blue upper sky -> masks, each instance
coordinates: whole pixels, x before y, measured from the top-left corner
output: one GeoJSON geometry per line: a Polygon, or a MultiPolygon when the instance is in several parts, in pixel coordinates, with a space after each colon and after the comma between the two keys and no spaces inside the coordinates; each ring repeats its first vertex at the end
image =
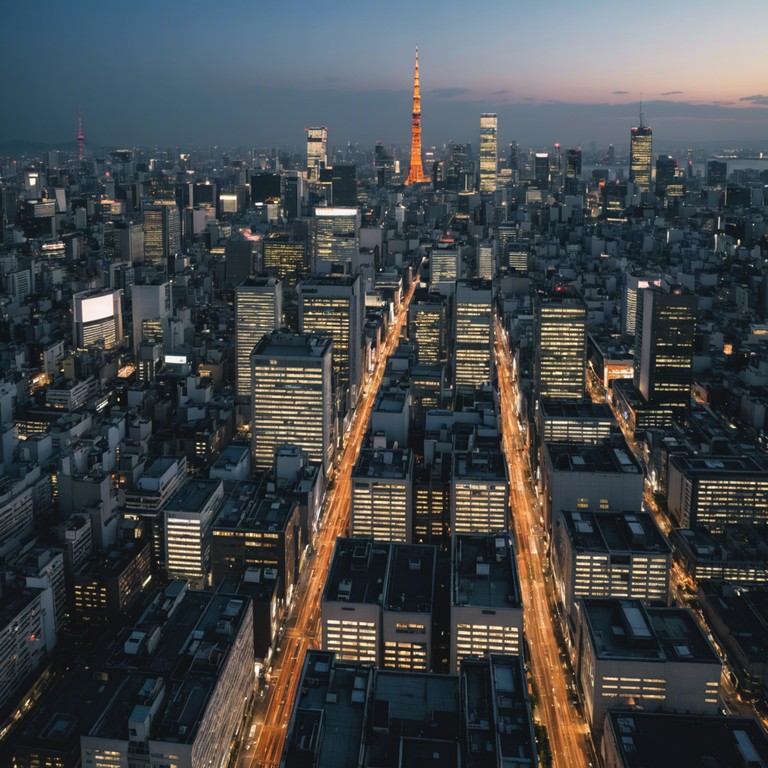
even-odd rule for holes
{"type": "Polygon", "coordinates": [[[585,0],[581,2],[510,0],[459,2],[455,0],[328,1],[164,0],[123,2],[84,0],[68,2],[8,0],[2,11],[0,83],[3,103],[0,140],[60,141],[75,138],[77,108],[81,106],[87,142],[111,145],[190,144],[300,145],[307,125],[327,125],[330,144],[408,141],[414,48],[420,49],[424,145],[477,140],[480,112],[498,111],[501,142],[516,139],[525,145],[625,142],[642,98],[646,119],[658,141],[730,140],[737,142],[768,139],[768,66],[765,58],[768,1],[734,0],[727,5],[709,0],[585,0]]]}

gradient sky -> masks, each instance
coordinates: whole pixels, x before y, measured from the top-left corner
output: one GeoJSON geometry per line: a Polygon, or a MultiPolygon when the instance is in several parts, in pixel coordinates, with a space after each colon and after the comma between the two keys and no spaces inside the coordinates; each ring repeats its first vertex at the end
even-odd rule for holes
{"type": "Polygon", "coordinates": [[[422,82],[423,143],[427,146],[452,140],[478,142],[480,111],[498,111],[500,142],[516,139],[525,145],[627,143],[630,126],[636,123],[640,98],[657,142],[720,141],[768,143],[768,62],[766,58],[767,0],[634,0],[491,0],[392,0],[388,2],[349,1],[265,0],[69,0],[5,0],[0,27],[1,142],[17,139],[51,142],[75,139],[77,108],[81,106],[87,143],[110,145],[302,145],[306,125],[327,125],[330,143],[408,143],[414,48],[419,44],[422,82]]]}

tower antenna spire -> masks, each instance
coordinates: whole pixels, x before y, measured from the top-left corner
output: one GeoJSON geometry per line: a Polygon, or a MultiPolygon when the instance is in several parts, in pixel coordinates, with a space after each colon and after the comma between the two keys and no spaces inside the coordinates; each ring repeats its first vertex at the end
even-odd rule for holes
{"type": "Polygon", "coordinates": [[[410,169],[405,184],[423,183],[425,179],[422,165],[421,148],[421,118],[420,95],[419,64],[418,47],[416,45],[414,78],[412,120],[410,169]]]}
{"type": "Polygon", "coordinates": [[[81,110],[82,109],[78,108],[78,127],[77,131],[78,153],[79,159],[80,161],[84,160],[85,156],[85,147],[84,142],[85,140],[82,122],[82,117],[81,110]]]}

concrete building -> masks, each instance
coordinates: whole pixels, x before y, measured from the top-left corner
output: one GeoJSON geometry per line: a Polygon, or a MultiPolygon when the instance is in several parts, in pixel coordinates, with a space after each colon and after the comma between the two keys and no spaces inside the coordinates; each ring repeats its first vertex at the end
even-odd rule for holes
{"type": "Polygon", "coordinates": [[[387,446],[397,446],[404,447],[409,444],[412,416],[412,398],[410,389],[400,385],[391,387],[380,386],[376,393],[370,419],[370,433],[375,436],[383,435],[386,441],[387,446]]]}
{"type": "Polygon", "coordinates": [[[151,343],[159,342],[167,344],[170,338],[169,322],[171,317],[172,297],[171,282],[162,281],[158,283],[133,285],[131,289],[132,307],[132,341],[134,353],[138,352],[139,347],[144,340],[151,343]]]}
{"type": "Polygon", "coordinates": [[[448,328],[447,305],[445,296],[435,293],[411,303],[409,307],[408,336],[415,346],[416,356],[416,363],[420,365],[430,365],[442,363],[445,359],[448,328]]]}
{"type": "Polygon", "coordinates": [[[356,405],[359,396],[363,373],[363,334],[365,299],[360,276],[338,275],[314,276],[302,280],[297,287],[299,307],[299,332],[303,334],[311,333],[331,339],[333,343],[333,367],[337,405],[343,414],[356,405]]]}
{"type": "Polygon", "coordinates": [[[211,572],[213,584],[218,585],[228,578],[241,579],[249,568],[261,568],[274,570],[278,585],[278,596],[281,601],[289,602],[298,576],[302,546],[299,507],[295,500],[283,499],[271,494],[265,497],[261,495],[259,487],[254,482],[243,482],[238,484],[228,493],[212,526],[211,547],[211,572]]]}
{"type": "Polygon", "coordinates": [[[89,732],[81,736],[81,758],[83,766],[142,764],[151,753],[153,761],[182,768],[224,764],[230,753],[232,742],[241,727],[253,683],[254,667],[253,638],[253,615],[250,601],[239,595],[185,590],[183,582],[173,582],[133,628],[126,631],[119,656],[112,661],[130,672],[118,693],[105,707],[102,715],[89,732]]]}
{"type": "Polygon", "coordinates": [[[757,719],[732,716],[710,716],[679,714],[667,714],[616,709],[608,713],[600,751],[605,768],[641,768],[648,765],[657,768],[681,768],[685,766],[722,766],[748,767],[768,764],[768,740],[757,719]]]}
{"type": "Polygon", "coordinates": [[[201,588],[208,583],[210,571],[210,529],[224,497],[224,488],[222,480],[207,480],[191,479],[178,489],[169,499],[163,510],[164,520],[166,556],[166,572],[170,578],[186,578],[201,588]]]}
{"type": "Polygon", "coordinates": [[[648,711],[712,714],[718,713],[721,661],[689,610],[674,608],[648,608],[639,600],[584,598],[579,603],[577,628],[578,644],[576,677],[581,690],[587,722],[595,732],[601,731],[607,710],[617,707],[636,706],[648,711]]]}
{"type": "Polygon", "coordinates": [[[543,442],[599,443],[608,438],[619,429],[608,405],[604,403],[595,403],[587,401],[541,399],[538,404],[537,419],[538,438],[543,442]]]}
{"type": "Polygon", "coordinates": [[[282,282],[272,277],[249,277],[235,288],[235,321],[236,373],[236,393],[238,397],[251,399],[251,378],[250,356],[253,349],[263,336],[281,328],[282,308],[282,282]]]}
{"type": "Polygon", "coordinates": [[[583,597],[631,598],[668,605],[670,601],[670,573],[672,558],[671,547],[649,512],[594,511],[583,509],[579,510],[560,510],[553,527],[551,554],[552,570],[559,599],[568,617],[572,617],[578,600],[583,597]]]}
{"type": "Polygon", "coordinates": [[[478,450],[458,452],[453,455],[453,470],[451,480],[451,530],[454,534],[475,533],[490,533],[495,531],[506,530],[509,526],[509,482],[504,455],[498,450],[478,450]]]}
{"type": "Polygon", "coordinates": [[[86,291],[74,294],[72,298],[73,320],[73,343],[78,348],[85,349],[95,346],[102,346],[106,351],[124,345],[122,306],[122,291],[116,290],[95,292],[86,291]]]}
{"type": "Polygon", "coordinates": [[[340,271],[349,273],[353,262],[357,259],[359,252],[360,213],[356,207],[316,207],[312,224],[313,244],[313,272],[319,274],[340,271]]]}
{"type": "Polygon", "coordinates": [[[273,463],[276,447],[285,444],[295,444],[305,451],[311,460],[321,462],[324,474],[328,475],[335,453],[335,439],[336,435],[332,386],[332,343],[330,339],[307,334],[298,334],[276,331],[262,339],[254,349],[251,357],[253,389],[252,394],[252,430],[253,464],[255,471],[262,472],[269,470],[273,463]]]}
{"type": "Polygon", "coordinates": [[[749,456],[714,455],[708,456],[679,454],[671,456],[669,462],[667,499],[670,515],[679,527],[693,529],[702,527],[714,533],[721,531],[725,525],[734,523],[763,524],[768,523],[768,458],[760,455],[749,456]]]}
{"type": "Polygon", "coordinates": [[[477,387],[491,381],[493,377],[493,320],[492,316],[493,298],[493,288],[490,280],[457,280],[454,303],[453,346],[453,363],[454,383],[456,387],[466,385],[477,387]]]}
{"type": "Polygon", "coordinates": [[[413,452],[409,449],[390,449],[380,450],[364,448],[360,453],[351,477],[352,489],[350,527],[352,537],[367,537],[386,541],[411,542],[413,529],[413,452]]]}
{"type": "Polygon", "coordinates": [[[597,445],[570,443],[549,443],[544,445],[542,467],[543,513],[546,530],[551,530],[559,511],[565,509],[587,509],[600,510],[617,509],[640,510],[643,488],[643,477],[641,468],[624,441],[620,440],[605,441],[597,445]]]}
{"type": "Polygon", "coordinates": [[[523,605],[512,537],[507,531],[488,534],[458,534],[453,537],[452,559],[450,636],[451,640],[449,670],[456,673],[466,657],[487,656],[494,654],[522,655],[523,627],[523,605]]]}

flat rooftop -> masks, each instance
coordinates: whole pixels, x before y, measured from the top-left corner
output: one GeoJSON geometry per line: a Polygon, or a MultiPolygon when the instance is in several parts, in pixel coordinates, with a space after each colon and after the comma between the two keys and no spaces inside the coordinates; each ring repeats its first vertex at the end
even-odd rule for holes
{"type": "Polygon", "coordinates": [[[626,659],[631,660],[720,663],[719,659],[688,609],[646,607],[641,600],[604,598],[582,598],[582,609],[588,625],[591,641],[596,650],[596,656],[601,659],[626,659]]]}
{"type": "Polygon", "coordinates": [[[719,563],[732,565],[753,563],[762,570],[768,570],[768,524],[737,523],[723,526],[722,530],[713,533],[703,528],[689,529],[674,529],[671,534],[671,538],[676,548],[698,564],[715,564],[719,563]]]}
{"type": "Polygon", "coordinates": [[[454,479],[463,479],[507,480],[507,470],[505,458],[502,452],[494,449],[488,450],[477,450],[454,454],[454,479]]]}
{"type": "Polygon", "coordinates": [[[321,358],[326,353],[330,354],[332,343],[330,338],[318,336],[314,334],[295,334],[284,331],[275,331],[262,337],[252,352],[252,356],[268,358],[295,357],[321,358]]]}
{"type": "Polygon", "coordinates": [[[750,476],[759,476],[755,479],[768,480],[768,457],[743,455],[739,456],[697,456],[675,455],[669,459],[686,474],[690,476],[716,477],[729,475],[750,476]]]}
{"type": "Polygon", "coordinates": [[[207,480],[191,479],[174,492],[166,504],[165,511],[170,512],[194,513],[202,511],[205,506],[222,484],[222,480],[207,480]]]}
{"type": "Polygon", "coordinates": [[[595,420],[605,420],[615,423],[615,419],[609,406],[605,403],[595,403],[591,401],[567,401],[544,398],[539,401],[540,418],[545,419],[572,419],[595,420]]]}
{"type": "Polygon", "coordinates": [[[398,389],[381,390],[377,395],[374,404],[374,411],[386,413],[401,413],[407,405],[408,393],[398,389]]]}
{"type": "Polygon", "coordinates": [[[317,768],[332,768],[357,764],[363,738],[367,696],[372,684],[373,670],[371,666],[349,662],[335,661],[333,653],[309,649],[306,655],[301,684],[288,734],[282,765],[305,765],[317,768]]]}
{"type": "Polygon", "coordinates": [[[361,450],[352,475],[352,479],[380,478],[404,480],[410,477],[413,460],[410,449],[391,449],[379,450],[366,448],[361,450]]]}
{"type": "Polygon", "coordinates": [[[462,534],[454,536],[452,593],[452,604],[459,606],[478,606],[517,609],[522,609],[522,602],[515,555],[511,536],[505,532],[494,534],[462,534]]]}
{"type": "Polygon", "coordinates": [[[639,474],[641,470],[638,463],[625,444],[619,448],[607,443],[595,444],[569,443],[571,442],[553,443],[543,443],[554,470],[560,472],[584,472],[606,474],[639,474]]]}
{"type": "Polygon", "coordinates": [[[562,510],[561,515],[574,549],[578,551],[604,552],[655,553],[667,554],[671,552],[670,545],[656,524],[651,514],[647,512],[633,512],[574,510],[562,510]]]}
{"type": "Polygon", "coordinates": [[[391,544],[387,542],[376,542],[370,539],[355,539],[337,538],[336,543],[324,589],[323,600],[333,602],[339,600],[352,603],[377,604],[384,590],[384,582],[389,561],[391,544]]]}
{"type": "Polygon", "coordinates": [[[730,716],[698,716],[609,710],[607,715],[617,739],[623,767],[628,768],[645,768],[650,765],[656,768],[722,768],[733,766],[758,766],[768,764],[768,739],[756,719],[730,716]]]}
{"type": "Polygon", "coordinates": [[[396,543],[392,545],[383,603],[384,610],[418,613],[431,613],[432,609],[437,549],[429,545],[403,544],[396,543]]]}

